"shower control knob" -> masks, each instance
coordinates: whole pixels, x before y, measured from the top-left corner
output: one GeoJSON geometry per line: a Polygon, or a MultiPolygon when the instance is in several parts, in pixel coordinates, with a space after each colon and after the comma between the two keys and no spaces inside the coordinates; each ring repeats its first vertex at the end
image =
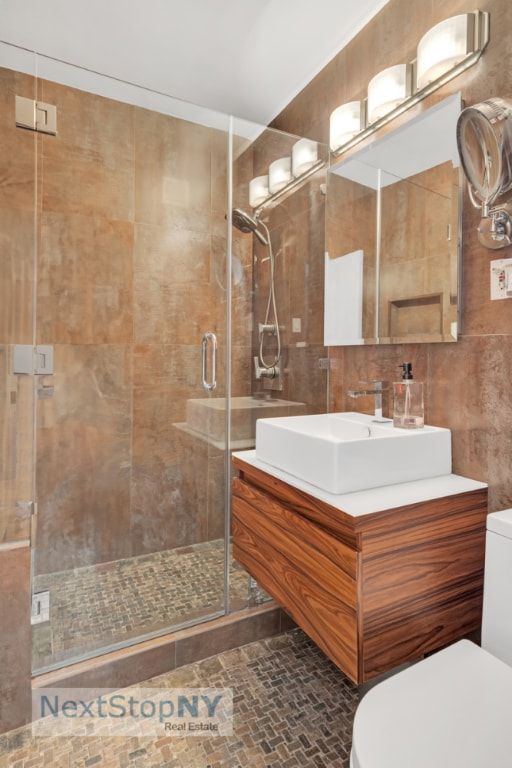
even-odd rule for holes
{"type": "Polygon", "coordinates": [[[260,366],[258,357],[256,355],[254,358],[254,362],[256,379],[264,378],[268,378],[272,379],[277,377],[279,373],[279,370],[277,366],[265,367],[260,366]]]}

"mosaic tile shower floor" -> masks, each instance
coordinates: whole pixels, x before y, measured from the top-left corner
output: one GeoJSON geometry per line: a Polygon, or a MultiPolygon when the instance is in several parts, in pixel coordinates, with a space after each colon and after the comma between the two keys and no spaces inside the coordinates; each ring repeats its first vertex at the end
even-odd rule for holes
{"type": "Polygon", "coordinates": [[[0,736],[0,768],[92,768],[97,765],[106,768],[249,768],[348,768],[353,716],[359,700],[358,690],[299,629],[285,634],[238,648],[178,669],[142,684],[166,688],[201,687],[231,688],[233,692],[233,736],[165,736],[156,740],[141,736],[132,738],[79,736],[32,737],[30,726],[0,736]]]}
{"type": "MultiPolygon", "coordinates": [[[[222,609],[224,588],[224,543],[222,539],[201,544],[40,576],[35,579],[34,592],[50,591],[50,620],[32,627],[33,669],[40,670],[51,664],[70,660],[120,642],[136,638],[206,616],[222,609]]],[[[244,607],[250,599],[265,600],[265,594],[249,596],[249,576],[234,560],[230,569],[230,599],[232,610],[244,607]]]]}

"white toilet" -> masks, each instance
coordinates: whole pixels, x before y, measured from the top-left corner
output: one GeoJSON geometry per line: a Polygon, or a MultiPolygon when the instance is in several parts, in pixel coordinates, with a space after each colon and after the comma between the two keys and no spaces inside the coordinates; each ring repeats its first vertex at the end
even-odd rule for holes
{"type": "Polygon", "coordinates": [[[462,640],[379,683],[364,696],[355,715],[350,766],[356,768],[512,768],[512,509],[488,515],[487,524],[482,631],[482,648],[467,640],[462,640]]]}

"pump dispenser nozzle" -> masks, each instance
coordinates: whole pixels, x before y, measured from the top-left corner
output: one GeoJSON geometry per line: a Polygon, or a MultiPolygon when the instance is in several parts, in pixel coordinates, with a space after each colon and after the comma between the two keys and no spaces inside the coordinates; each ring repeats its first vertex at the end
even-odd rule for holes
{"type": "Polygon", "coordinates": [[[403,373],[402,378],[404,380],[411,380],[413,379],[412,370],[412,364],[410,363],[402,363],[399,367],[403,369],[403,373]]]}

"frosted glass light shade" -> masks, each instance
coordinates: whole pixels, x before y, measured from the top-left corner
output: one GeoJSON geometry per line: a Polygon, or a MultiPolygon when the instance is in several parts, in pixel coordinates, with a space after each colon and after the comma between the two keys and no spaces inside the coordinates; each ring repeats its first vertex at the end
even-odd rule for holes
{"type": "Polygon", "coordinates": [[[306,139],[302,139],[295,143],[292,149],[292,175],[295,177],[299,176],[304,173],[316,163],[318,159],[318,144],[314,141],[306,139]]]}
{"type": "Polygon", "coordinates": [[[417,88],[420,89],[443,75],[459,63],[470,53],[474,51],[474,17],[470,14],[462,14],[445,20],[432,28],[421,39],[417,49],[417,88]]]}
{"type": "Polygon", "coordinates": [[[252,179],[249,184],[249,200],[251,208],[256,208],[270,196],[269,187],[269,178],[267,174],[263,176],[259,176],[252,179]]]}
{"type": "Polygon", "coordinates": [[[402,102],[409,97],[411,92],[410,75],[410,65],[406,64],[400,64],[388,68],[382,71],[372,78],[369,83],[368,88],[367,114],[369,123],[372,123],[387,114],[398,106],[402,102]]]}
{"type": "Polygon", "coordinates": [[[269,167],[269,190],[270,194],[274,194],[278,192],[286,186],[290,182],[292,178],[291,161],[291,157],[284,157],[272,162],[269,167]]]}
{"type": "Polygon", "coordinates": [[[362,102],[355,101],[338,106],[331,114],[330,119],[330,148],[334,151],[341,147],[364,128],[364,108],[362,102]]]}

